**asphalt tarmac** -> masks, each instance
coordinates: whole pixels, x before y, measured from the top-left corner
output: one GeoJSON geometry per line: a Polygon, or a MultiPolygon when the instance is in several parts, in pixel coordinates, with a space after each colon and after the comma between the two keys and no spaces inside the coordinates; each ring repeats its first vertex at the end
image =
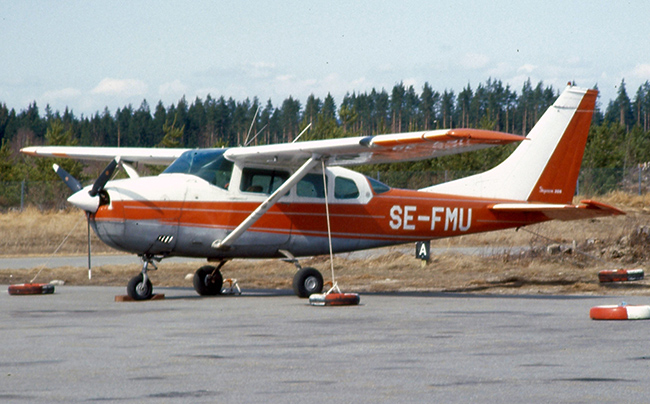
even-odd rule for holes
{"type": "Polygon", "coordinates": [[[318,402],[351,403],[548,403],[643,403],[650,399],[650,348],[647,342],[650,321],[594,321],[588,317],[591,306],[616,303],[648,304],[650,297],[486,296],[455,294],[362,294],[360,306],[338,307],[315,307],[285,291],[244,291],[243,295],[200,298],[189,288],[159,288],[155,291],[166,295],[165,300],[115,303],[114,297],[125,293],[122,287],[58,286],[54,295],[8,296],[7,286],[0,286],[0,403],[100,402],[151,403],[295,403],[318,402]]]}

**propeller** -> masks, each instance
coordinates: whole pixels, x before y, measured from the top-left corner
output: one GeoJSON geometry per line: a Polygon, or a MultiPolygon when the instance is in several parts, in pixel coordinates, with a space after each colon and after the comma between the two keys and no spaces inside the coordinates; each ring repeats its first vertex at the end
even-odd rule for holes
{"type": "Polygon", "coordinates": [[[120,162],[120,156],[110,162],[95,181],[91,189],[86,193],[80,182],[57,164],[53,164],[53,169],[74,193],[68,198],[68,202],[85,211],[87,222],[88,265],[89,279],[91,279],[91,246],[90,223],[90,218],[91,214],[96,212],[99,207],[100,199],[99,194],[103,189],[112,176],[120,162]]]}
{"type": "MultiPolygon", "coordinates": [[[[111,161],[101,173],[94,183],[91,189],[87,192],[80,190],[75,191],[75,190],[67,181],[66,183],[75,192],[68,198],[68,202],[81,209],[89,213],[93,213],[98,210],[100,201],[99,194],[113,174],[120,162],[120,158],[118,157],[111,161]]],[[[61,168],[59,166],[59,171],[63,172],[69,177],[73,178],[61,168]]],[[[76,179],[74,181],[78,182],[76,179]]]]}
{"type": "Polygon", "coordinates": [[[83,188],[80,182],[66,171],[62,168],[56,164],[53,164],[53,168],[56,173],[73,192],[75,193],[79,191],[83,188]]]}
{"type": "Polygon", "coordinates": [[[116,157],[115,159],[111,161],[96,180],[92,188],[89,192],[90,197],[95,197],[104,187],[113,174],[116,168],[120,161],[120,157],[116,157]]]}

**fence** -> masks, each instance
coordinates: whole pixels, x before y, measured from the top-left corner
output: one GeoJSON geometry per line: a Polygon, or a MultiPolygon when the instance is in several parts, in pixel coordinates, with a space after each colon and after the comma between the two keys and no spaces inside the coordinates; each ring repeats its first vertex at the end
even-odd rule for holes
{"type": "MultiPolygon", "coordinates": [[[[59,209],[64,209],[69,206],[66,201],[70,193],[69,189],[62,181],[56,180],[49,182],[32,182],[28,181],[10,182],[0,182],[0,210],[5,211],[11,209],[23,209],[28,206],[33,206],[40,210],[59,209]]],[[[639,195],[650,192],[650,166],[642,166],[626,169],[582,169],[578,180],[576,193],[588,197],[605,194],[612,191],[617,190],[639,195]]],[[[366,172],[366,174],[383,182],[392,187],[416,189],[444,182],[474,174],[476,172],[462,171],[383,171],[379,172],[366,172]]]]}

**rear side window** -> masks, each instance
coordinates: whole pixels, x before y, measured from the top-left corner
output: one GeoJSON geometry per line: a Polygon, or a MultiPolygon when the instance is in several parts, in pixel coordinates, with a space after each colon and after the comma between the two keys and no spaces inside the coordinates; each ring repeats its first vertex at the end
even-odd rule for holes
{"type": "Polygon", "coordinates": [[[358,188],[356,184],[353,180],[343,177],[335,177],[335,186],[334,188],[335,198],[340,199],[351,199],[358,198],[360,194],[358,188]]]}
{"type": "Polygon", "coordinates": [[[307,174],[302,180],[298,182],[296,189],[297,193],[297,196],[301,197],[324,198],[325,194],[322,174],[307,174]]]}
{"type": "Polygon", "coordinates": [[[281,186],[289,176],[287,172],[271,170],[248,168],[244,168],[242,172],[242,178],[240,190],[246,192],[250,192],[266,194],[271,194],[281,186]]]}

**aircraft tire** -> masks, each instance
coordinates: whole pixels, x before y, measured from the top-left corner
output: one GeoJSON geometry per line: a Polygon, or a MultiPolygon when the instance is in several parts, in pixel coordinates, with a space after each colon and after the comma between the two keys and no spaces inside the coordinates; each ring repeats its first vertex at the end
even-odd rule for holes
{"type": "Polygon", "coordinates": [[[599,272],[599,282],[603,283],[608,282],[620,282],[629,281],[644,280],[644,269],[619,269],[617,270],[603,270],[599,272]]]}
{"type": "Polygon", "coordinates": [[[650,319],[650,306],[646,305],[607,305],[603,306],[596,306],[591,308],[590,313],[590,317],[595,320],[635,320],[650,319]]]}
{"type": "Polygon", "coordinates": [[[11,295],[23,295],[46,294],[54,294],[54,285],[46,284],[28,283],[26,284],[20,284],[10,285],[8,288],[8,293],[11,295]]]}
{"type": "Polygon", "coordinates": [[[200,268],[194,273],[193,284],[196,291],[200,296],[214,296],[222,294],[223,277],[220,271],[216,272],[214,279],[210,279],[210,275],[214,272],[215,268],[214,266],[207,265],[200,268]]]}
{"type": "Polygon", "coordinates": [[[311,305],[316,306],[339,306],[358,305],[360,301],[359,295],[355,293],[336,293],[322,294],[313,294],[309,297],[309,301],[311,305]]]}
{"type": "Polygon", "coordinates": [[[308,267],[299,270],[295,275],[293,279],[293,290],[296,295],[301,298],[307,298],[312,294],[317,293],[321,293],[323,288],[323,278],[320,272],[314,268],[308,267]]]}
{"type": "Polygon", "coordinates": [[[148,300],[152,298],[153,294],[153,289],[151,281],[147,278],[147,283],[143,282],[143,274],[141,273],[134,277],[130,280],[127,286],[127,293],[132,299],[137,300],[148,300]]]}

